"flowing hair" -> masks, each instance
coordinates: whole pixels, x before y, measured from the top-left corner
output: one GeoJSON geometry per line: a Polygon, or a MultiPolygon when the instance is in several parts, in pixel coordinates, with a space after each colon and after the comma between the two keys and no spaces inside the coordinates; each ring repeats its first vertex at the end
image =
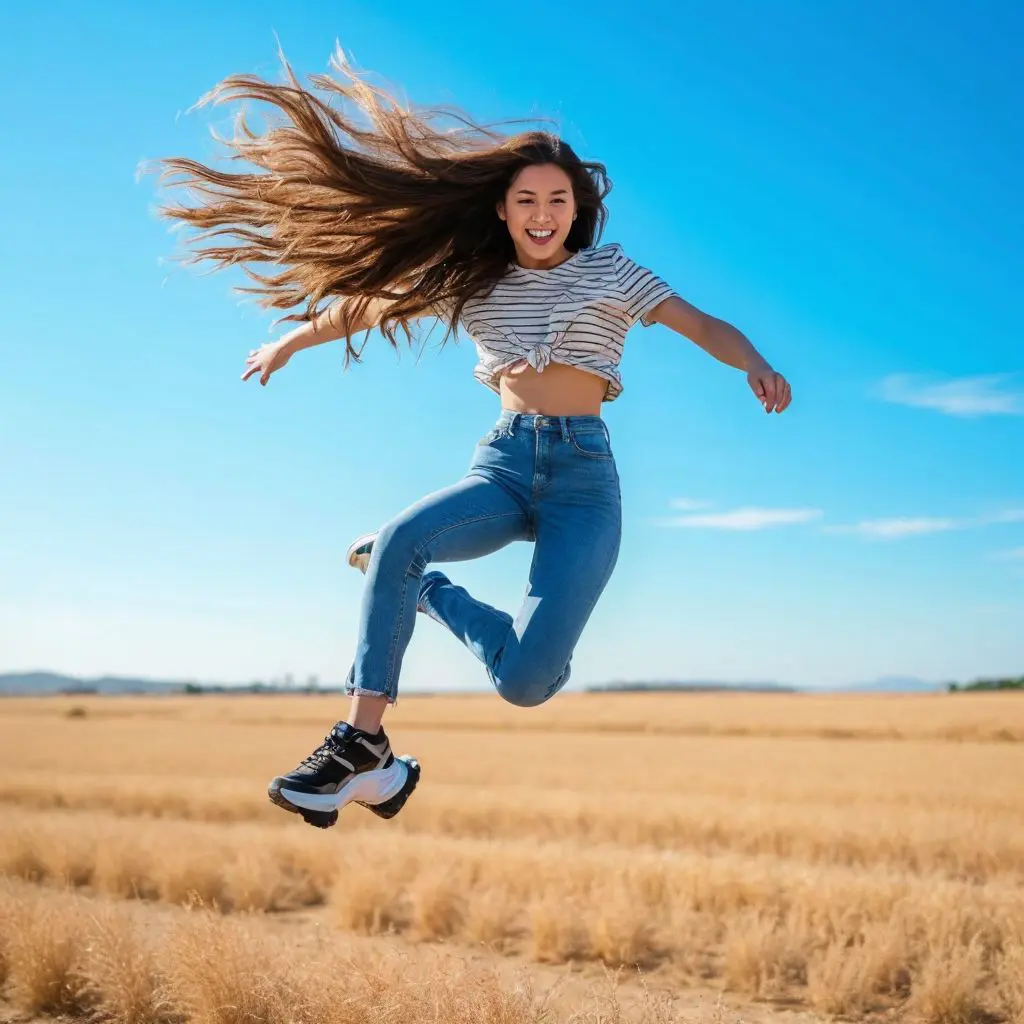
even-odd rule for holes
{"type": "Polygon", "coordinates": [[[242,112],[236,116],[234,139],[214,138],[232,151],[231,160],[246,160],[257,172],[227,173],[186,158],[161,158],[160,186],[186,188],[199,205],[161,205],[158,215],[201,230],[182,263],[213,262],[214,270],[237,264],[256,285],[235,290],[257,295],[261,306],[288,310],[304,302],[305,308],[278,321],[310,321],[323,312],[319,304],[342,295],[347,362],[360,359],[350,335],[373,298],[388,301],[379,328],[396,349],[398,327],[411,343],[409,321],[430,314],[448,322],[447,341],[469,297],[489,292],[515,259],[514,243],[495,209],[518,172],[529,165],[556,164],[570,177],[578,212],[565,244],[573,252],[595,245],[608,218],[604,200],[612,188],[604,164],[582,161],[568,144],[546,130],[504,134],[451,109],[403,106],[389,93],[364,81],[337,46],[330,62],[342,78],[319,73],[308,80],[326,96],[302,88],[280,50],[287,81],[275,85],[253,75],[230,75],[201,98],[196,106],[248,99],[272,103],[287,119],[260,135],[249,127],[242,112]],[[365,128],[331,102],[347,101],[370,122],[365,128]],[[456,127],[441,127],[444,118],[455,119],[456,127]]]}

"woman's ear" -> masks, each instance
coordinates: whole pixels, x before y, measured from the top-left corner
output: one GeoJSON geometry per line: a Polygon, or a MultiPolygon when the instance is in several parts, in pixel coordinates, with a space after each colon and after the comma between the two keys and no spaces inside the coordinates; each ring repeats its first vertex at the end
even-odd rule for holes
{"type": "Polygon", "coordinates": [[[506,217],[504,200],[499,200],[496,204],[496,211],[498,216],[502,221],[506,221],[506,217]]]}

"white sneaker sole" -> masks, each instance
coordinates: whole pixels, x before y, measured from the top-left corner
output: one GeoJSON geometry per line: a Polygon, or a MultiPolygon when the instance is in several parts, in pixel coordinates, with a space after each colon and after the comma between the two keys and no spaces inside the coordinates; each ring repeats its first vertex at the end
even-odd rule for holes
{"type": "Polygon", "coordinates": [[[360,773],[354,776],[335,793],[309,793],[290,789],[285,785],[277,786],[277,792],[296,808],[321,812],[337,810],[354,801],[369,805],[381,804],[395,796],[404,786],[408,777],[409,768],[406,762],[396,757],[388,768],[360,773]]]}

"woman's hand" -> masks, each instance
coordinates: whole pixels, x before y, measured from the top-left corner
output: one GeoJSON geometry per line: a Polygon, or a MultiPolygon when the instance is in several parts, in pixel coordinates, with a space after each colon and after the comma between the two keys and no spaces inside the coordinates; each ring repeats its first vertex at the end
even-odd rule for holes
{"type": "Polygon", "coordinates": [[[285,366],[291,356],[293,351],[287,342],[283,339],[276,342],[263,344],[259,349],[251,351],[246,359],[247,367],[241,378],[244,382],[255,374],[260,373],[259,383],[265,386],[273,373],[285,366]]]}
{"type": "Polygon", "coordinates": [[[782,375],[776,372],[766,363],[760,363],[746,373],[749,386],[767,413],[775,412],[780,413],[786,409],[791,401],[791,389],[789,384],[782,375]]]}

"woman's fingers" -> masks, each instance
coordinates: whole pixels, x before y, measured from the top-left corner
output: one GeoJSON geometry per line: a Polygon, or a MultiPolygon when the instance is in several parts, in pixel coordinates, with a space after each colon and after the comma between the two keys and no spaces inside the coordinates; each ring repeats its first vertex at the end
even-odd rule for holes
{"type": "Polygon", "coordinates": [[[775,395],[775,399],[774,403],[776,412],[781,411],[781,406],[785,396],[786,381],[781,374],[776,373],[774,377],[775,395]]]}
{"type": "Polygon", "coordinates": [[[269,360],[250,357],[247,361],[249,364],[241,377],[243,381],[247,380],[258,372],[261,376],[261,383],[265,384],[273,370],[269,364],[269,360]]]}
{"type": "Polygon", "coordinates": [[[753,392],[767,413],[775,412],[780,413],[791,403],[791,388],[784,376],[768,368],[753,371],[748,374],[748,381],[753,392]]]}
{"type": "Polygon", "coordinates": [[[257,349],[251,350],[246,358],[246,367],[241,378],[244,382],[259,373],[259,383],[265,386],[273,373],[282,365],[282,360],[279,347],[272,345],[264,345],[257,349]]]}

